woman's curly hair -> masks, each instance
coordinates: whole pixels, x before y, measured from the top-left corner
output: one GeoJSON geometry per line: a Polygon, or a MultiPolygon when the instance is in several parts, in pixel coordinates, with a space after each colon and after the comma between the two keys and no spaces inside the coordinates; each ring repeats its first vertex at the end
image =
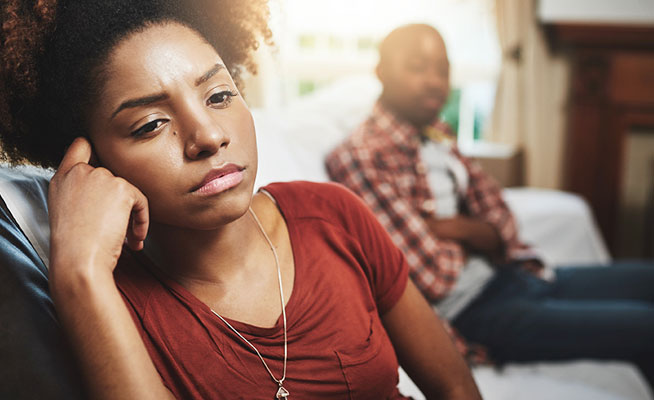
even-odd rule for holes
{"type": "Polygon", "coordinates": [[[2,150],[0,156],[4,161],[16,164],[26,162],[46,167],[56,167],[68,146],[76,136],[86,135],[85,118],[89,105],[103,84],[103,67],[112,48],[128,35],[155,24],[174,21],[187,25],[201,34],[218,52],[238,86],[241,72],[246,70],[256,74],[256,66],[251,55],[258,47],[261,39],[270,44],[272,35],[268,26],[269,9],[266,0],[10,0],[6,0],[0,11],[1,35],[0,54],[0,139],[2,150]]]}

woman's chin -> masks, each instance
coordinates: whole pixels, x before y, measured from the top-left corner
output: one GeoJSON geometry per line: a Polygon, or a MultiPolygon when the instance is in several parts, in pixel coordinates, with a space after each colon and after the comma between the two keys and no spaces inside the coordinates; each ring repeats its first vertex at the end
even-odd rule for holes
{"type": "Polygon", "coordinates": [[[242,190],[236,193],[230,193],[230,196],[225,196],[214,201],[207,201],[200,204],[193,202],[195,204],[180,205],[173,208],[169,207],[160,209],[150,208],[151,226],[155,226],[180,229],[185,230],[196,230],[200,231],[209,230],[215,230],[227,225],[237,220],[246,214],[251,203],[252,197],[251,190],[242,190]]]}

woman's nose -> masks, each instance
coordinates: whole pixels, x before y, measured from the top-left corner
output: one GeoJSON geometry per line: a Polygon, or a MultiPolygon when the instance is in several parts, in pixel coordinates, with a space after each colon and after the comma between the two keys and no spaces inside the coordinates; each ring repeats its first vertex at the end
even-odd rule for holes
{"type": "Polygon", "coordinates": [[[185,155],[188,159],[193,160],[205,158],[209,157],[219,152],[220,150],[228,147],[230,142],[230,138],[220,125],[211,118],[203,116],[196,116],[194,123],[188,125],[191,129],[186,132],[184,146],[185,155]]]}

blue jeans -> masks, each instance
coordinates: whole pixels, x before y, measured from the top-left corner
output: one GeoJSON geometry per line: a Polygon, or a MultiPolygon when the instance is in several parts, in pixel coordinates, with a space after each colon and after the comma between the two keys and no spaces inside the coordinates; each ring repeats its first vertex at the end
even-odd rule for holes
{"type": "Polygon", "coordinates": [[[571,267],[557,268],[555,281],[551,283],[539,279],[525,272],[513,269],[501,270],[488,284],[480,296],[451,322],[467,340],[486,345],[493,360],[499,363],[580,359],[619,360],[631,362],[639,366],[652,388],[654,388],[654,263],[636,262],[620,262],[608,267],[571,267]]]}

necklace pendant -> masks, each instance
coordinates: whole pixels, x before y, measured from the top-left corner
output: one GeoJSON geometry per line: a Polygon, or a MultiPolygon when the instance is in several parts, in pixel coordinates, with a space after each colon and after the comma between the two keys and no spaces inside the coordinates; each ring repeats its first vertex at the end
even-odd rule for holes
{"type": "Polygon", "coordinates": [[[276,398],[279,399],[286,399],[288,398],[290,394],[287,389],[286,389],[280,384],[279,388],[276,394],[276,398]]]}

